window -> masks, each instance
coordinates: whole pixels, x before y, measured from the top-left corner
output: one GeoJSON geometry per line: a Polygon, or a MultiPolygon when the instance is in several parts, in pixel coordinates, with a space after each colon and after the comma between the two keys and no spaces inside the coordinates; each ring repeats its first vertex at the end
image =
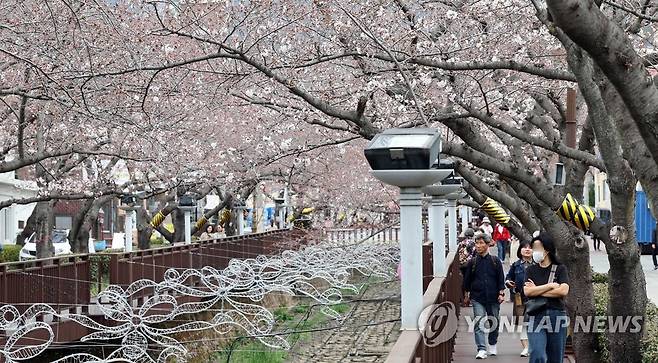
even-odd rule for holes
{"type": "Polygon", "coordinates": [[[58,229],[71,229],[72,227],[72,217],[70,216],[55,216],[55,228],[58,229]]]}
{"type": "Polygon", "coordinates": [[[562,163],[558,163],[556,164],[555,175],[555,184],[558,185],[564,185],[565,181],[564,169],[564,165],[562,163]]]}
{"type": "Polygon", "coordinates": [[[18,228],[20,229],[24,229],[25,227],[25,221],[19,220],[18,223],[18,228]]]}

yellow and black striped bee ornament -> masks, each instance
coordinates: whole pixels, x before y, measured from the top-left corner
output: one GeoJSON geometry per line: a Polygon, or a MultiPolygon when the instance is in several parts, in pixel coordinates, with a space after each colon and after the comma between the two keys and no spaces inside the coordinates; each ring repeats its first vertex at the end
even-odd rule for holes
{"type": "Polygon", "coordinates": [[[486,213],[496,220],[500,224],[504,225],[508,223],[510,219],[510,217],[500,205],[494,200],[490,198],[488,198],[482,206],[486,213]]]}
{"type": "Polygon", "coordinates": [[[584,231],[588,231],[592,222],[595,220],[595,214],[591,207],[584,205],[580,205],[569,192],[565,198],[557,212],[564,220],[573,223],[578,228],[584,231]]]}
{"type": "Polygon", "coordinates": [[[225,209],[220,213],[219,224],[223,225],[231,219],[231,214],[230,210],[225,209]]]}
{"type": "Polygon", "coordinates": [[[558,211],[558,212],[563,219],[567,221],[572,221],[577,211],[578,206],[578,202],[574,199],[570,193],[567,194],[561,206],[558,211]]]}

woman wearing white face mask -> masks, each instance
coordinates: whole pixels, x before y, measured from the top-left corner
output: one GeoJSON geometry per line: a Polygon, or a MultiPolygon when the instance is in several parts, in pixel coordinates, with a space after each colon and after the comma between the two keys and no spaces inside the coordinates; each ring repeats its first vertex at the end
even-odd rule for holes
{"type": "Polygon", "coordinates": [[[527,269],[524,293],[528,300],[526,304],[526,313],[528,317],[528,337],[530,358],[529,363],[559,363],[563,361],[568,323],[568,319],[563,299],[569,293],[568,274],[566,267],[560,263],[556,257],[556,247],[548,235],[542,233],[532,239],[532,257],[535,263],[527,269]]]}

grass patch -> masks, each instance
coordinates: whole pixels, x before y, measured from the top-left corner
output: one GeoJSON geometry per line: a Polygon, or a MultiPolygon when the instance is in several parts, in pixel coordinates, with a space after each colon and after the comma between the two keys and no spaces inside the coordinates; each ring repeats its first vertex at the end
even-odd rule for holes
{"type": "Polygon", "coordinates": [[[286,307],[280,307],[276,309],[275,309],[273,313],[274,316],[277,322],[279,322],[279,323],[293,320],[295,318],[290,314],[288,312],[288,308],[286,307]]]}
{"type": "Polygon", "coordinates": [[[332,310],[333,309],[337,312],[341,314],[343,314],[348,311],[350,310],[350,308],[348,304],[344,303],[341,303],[331,306],[332,310]]]}
{"type": "Polygon", "coordinates": [[[223,363],[227,362],[234,363],[283,363],[287,357],[287,352],[274,350],[258,342],[252,342],[238,346],[233,352],[229,353],[228,351],[218,352],[213,355],[211,362],[218,363],[223,363]]]}

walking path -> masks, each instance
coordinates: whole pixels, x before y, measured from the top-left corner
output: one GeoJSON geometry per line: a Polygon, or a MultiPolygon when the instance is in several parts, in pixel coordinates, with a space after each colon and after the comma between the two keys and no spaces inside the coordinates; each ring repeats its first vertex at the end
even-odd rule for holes
{"type": "MultiPolygon", "coordinates": [[[[658,305],[658,270],[654,270],[652,259],[651,255],[641,255],[641,263],[645,276],[647,296],[650,301],[657,305],[658,305]]],[[[609,264],[608,257],[605,251],[605,248],[602,243],[602,251],[594,251],[592,243],[590,239],[590,262],[595,272],[606,273],[609,271],[609,264]]]]}
{"type": "MultiPolygon", "coordinates": [[[[468,331],[468,326],[466,316],[473,316],[472,307],[461,308],[461,315],[459,319],[459,323],[453,359],[454,362],[462,363],[479,362],[483,360],[476,360],[475,357],[477,351],[474,338],[474,333],[468,331]]],[[[528,363],[528,357],[521,357],[520,353],[522,349],[518,334],[504,331],[500,331],[497,346],[498,356],[489,356],[487,360],[504,362],[509,363],[528,363]]],[[[513,303],[506,302],[501,305],[500,312],[501,316],[507,316],[511,321],[512,315],[512,309],[513,303]]],[[[564,363],[570,362],[565,358],[564,363]]]]}

